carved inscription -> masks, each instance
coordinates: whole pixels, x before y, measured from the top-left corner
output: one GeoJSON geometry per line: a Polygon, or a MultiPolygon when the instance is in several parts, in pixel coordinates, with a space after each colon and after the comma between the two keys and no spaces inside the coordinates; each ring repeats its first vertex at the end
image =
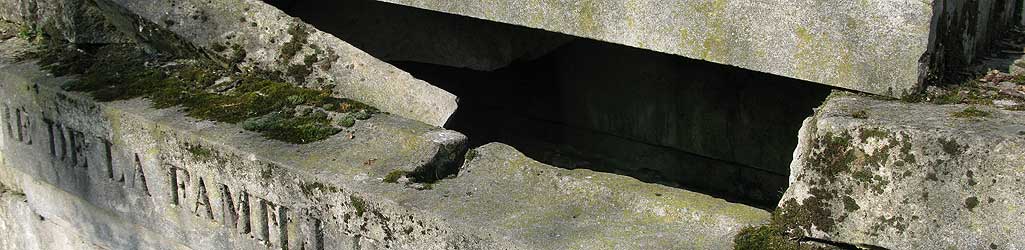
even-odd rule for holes
{"type": "Polygon", "coordinates": [[[5,104],[3,108],[3,120],[7,138],[10,138],[25,145],[32,145],[32,123],[31,118],[27,112],[22,108],[15,108],[13,109],[9,106],[5,104]]]}
{"type": "Polygon", "coordinates": [[[58,122],[45,118],[41,121],[46,125],[47,132],[49,136],[49,151],[51,156],[54,160],[62,162],[65,166],[81,168],[88,168],[89,166],[87,154],[91,145],[87,136],[83,133],[58,122]]]}
{"type": "Polygon", "coordinates": [[[187,168],[159,162],[158,173],[167,176],[166,184],[156,184],[163,188],[151,189],[147,171],[145,157],[141,153],[120,151],[123,146],[113,143],[110,139],[86,134],[56,119],[49,119],[42,115],[31,115],[22,108],[12,108],[4,104],[0,115],[4,137],[28,145],[32,143],[33,116],[37,118],[45,132],[39,135],[50,138],[44,148],[56,166],[70,174],[86,175],[82,178],[90,178],[87,171],[66,171],[78,168],[96,172],[97,183],[115,184],[126,191],[149,197],[156,195],[168,195],[166,201],[176,208],[214,223],[222,224],[226,230],[255,239],[269,247],[279,249],[323,249],[322,221],[308,209],[294,209],[251,194],[243,189],[231,187],[223,183],[218,183],[216,178],[198,175],[187,168]]]}
{"type": "Polygon", "coordinates": [[[197,217],[203,218],[215,223],[220,223],[228,229],[242,235],[247,235],[269,246],[281,249],[287,249],[292,246],[302,249],[323,249],[323,240],[321,220],[307,214],[308,212],[298,214],[294,213],[292,209],[252,195],[242,190],[233,189],[227,185],[212,182],[211,179],[198,176],[186,169],[167,164],[168,172],[170,204],[187,210],[197,217]],[[218,192],[220,199],[210,199],[214,196],[212,192],[218,192]],[[219,207],[211,202],[220,202],[219,207]],[[215,213],[215,208],[220,208],[220,211],[215,213]],[[192,180],[196,182],[193,186],[192,180]]]}

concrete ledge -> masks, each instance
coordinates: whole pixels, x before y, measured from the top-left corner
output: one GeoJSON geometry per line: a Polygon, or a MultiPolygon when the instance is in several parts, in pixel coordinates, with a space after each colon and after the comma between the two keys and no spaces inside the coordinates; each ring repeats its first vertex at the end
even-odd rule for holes
{"type": "Polygon", "coordinates": [[[779,212],[785,225],[803,235],[836,242],[883,247],[887,249],[1015,249],[1025,246],[1025,235],[1021,230],[1025,203],[1022,199],[1025,159],[1025,112],[1007,111],[985,106],[913,104],[835,92],[805,123],[800,134],[800,144],[794,155],[789,189],[780,204],[779,212]]]}
{"type": "Polygon", "coordinates": [[[430,163],[457,153],[447,139],[453,132],[395,116],[377,115],[329,139],[302,145],[271,141],[233,125],[194,120],[173,109],[152,110],[144,99],[99,103],[82,94],[62,91],[57,86],[72,79],[48,77],[30,62],[0,65],[0,153],[5,163],[0,172],[27,193],[29,202],[54,208],[36,208],[41,214],[62,219],[88,235],[101,232],[88,228],[96,218],[81,213],[107,213],[111,217],[192,249],[341,249],[388,248],[411,249],[641,249],[688,246],[698,249],[731,247],[733,234],[743,226],[761,223],[769,216],[765,211],[682,190],[638,182],[630,178],[578,170],[563,170],[531,161],[509,147],[495,144],[474,151],[457,177],[434,183],[411,183],[405,178],[389,181],[395,173],[426,172],[436,167],[430,163]],[[75,199],[96,209],[76,209],[75,199]]]}

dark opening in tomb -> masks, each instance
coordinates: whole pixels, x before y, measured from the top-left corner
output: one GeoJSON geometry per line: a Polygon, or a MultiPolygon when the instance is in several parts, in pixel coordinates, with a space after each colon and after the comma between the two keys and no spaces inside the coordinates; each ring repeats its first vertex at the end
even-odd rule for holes
{"type": "Polygon", "coordinates": [[[551,165],[569,169],[582,168],[631,176],[643,181],[674,186],[760,207],[770,208],[775,206],[787,185],[790,161],[797,142],[797,132],[802,122],[828,95],[830,87],[723,65],[614,44],[511,25],[365,0],[278,3],[288,12],[418,77],[460,97],[459,108],[445,127],[468,134],[473,148],[493,141],[512,145],[532,158],[551,165]]]}

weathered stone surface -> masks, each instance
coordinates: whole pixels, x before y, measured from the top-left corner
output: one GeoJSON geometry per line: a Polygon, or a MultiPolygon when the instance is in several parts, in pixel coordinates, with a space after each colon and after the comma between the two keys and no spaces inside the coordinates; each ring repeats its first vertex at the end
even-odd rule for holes
{"type": "Polygon", "coordinates": [[[457,176],[434,183],[391,183],[385,179],[393,173],[429,173],[453,164],[431,164],[454,160],[466,138],[457,133],[391,115],[376,115],[327,140],[300,145],[268,140],[234,125],[195,120],[174,109],[152,109],[144,99],[98,103],[82,93],[64,92],[57,87],[72,79],[48,77],[30,62],[0,65],[0,180],[23,190],[36,213],[67,222],[87,239],[121,240],[147,247],[164,240],[193,249],[355,249],[373,248],[424,249],[638,249],[691,247],[695,249],[729,248],[733,234],[743,226],[765,222],[768,212],[682,190],[640,182],[630,178],[581,170],[564,170],[534,162],[508,147],[496,144],[475,150],[457,176]],[[124,222],[112,230],[114,237],[104,235],[102,223],[124,222]]]}
{"type": "Polygon", "coordinates": [[[128,38],[117,31],[115,27],[104,19],[102,14],[92,1],[82,0],[0,0],[0,20],[5,20],[20,23],[27,26],[35,32],[40,31],[45,32],[51,36],[56,36],[69,42],[83,44],[108,43],[118,43],[129,42],[128,38]]]}
{"type": "Polygon", "coordinates": [[[437,213],[467,228],[480,228],[501,240],[512,243],[519,249],[729,249],[732,245],[732,238],[741,227],[762,223],[769,217],[766,211],[728,202],[705,195],[655,184],[642,183],[632,178],[582,169],[568,170],[551,167],[528,158],[508,145],[493,143],[475,149],[470,153],[457,178],[444,180],[434,186],[434,192],[426,194],[401,193],[396,195],[399,202],[415,208],[435,208],[437,213]]]}
{"type": "Polygon", "coordinates": [[[489,71],[504,67],[513,62],[532,59],[550,52],[574,38],[563,34],[541,31],[524,27],[497,23],[471,18],[423,10],[381,2],[360,0],[342,0],[338,1],[297,1],[286,12],[344,40],[382,60],[389,61],[412,61],[489,71]]]}
{"type": "Polygon", "coordinates": [[[158,30],[165,29],[193,45],[223,58],[225,63],[240,68],[268,71],[286,80],[306,87],[319,88],[325,87],[334,89],[336,96],[359,100],[385,111],[433,125],[443,126],[457,106],[455,96],[441,89],[414,78],[407,73],[375,58],[332,35],[321,31],[267,4],[258,1],[236,0],[145,1],[125,0],[102,0],[96,1],[109,17],[126,30],[145,42],[159,42],[169,38],[158,30]]]}
{"type": "Polygon", "coordinates": [[[834,86],[890,96],[901,96],[919,88],[924,75],[946,73],[935,69],[946,69],[945,63],[956,66],[962,61],[970,61],[977,52],[989,45],[988,41],[1013,21],[1013,11],[1018,9],[1013,1],[922,1],[900,0],[872,1],[836,1],[832,2],[768,0],[752,1],[706,0],[673,1],[653,0],[632,1],[616,0],[568,1],[511,1],[379,0],[414,7],[537,28],[715,62],[834,86]]]}
{"type": "Polygon", "coordinates": [[[12,250],[19,249],[29,250],[68,249],[94,249],[98,247],[81,239],[68,228],[62,227],[46,220],[33,212],[26,201],[25,196],[0,189],[0,249],[8,249],[12,250]]]}
{"type": "Polygon", "coordinates": [[[835,92],[803,126],[792,166],[791,183],[778,209],[785,225],[809,237],[854,244],[878,246],[890,249],[1018,249],[1025,245],[1020,217],[1024,212],[1022,181],[1025,175],[1021,168],[1025,165],[1025,112],[1007,111],[985,106],[912,104],[835,92]]]}

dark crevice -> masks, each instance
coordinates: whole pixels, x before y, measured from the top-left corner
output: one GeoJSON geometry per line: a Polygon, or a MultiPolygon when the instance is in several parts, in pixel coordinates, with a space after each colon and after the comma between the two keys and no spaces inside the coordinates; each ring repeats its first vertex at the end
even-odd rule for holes
{"type": "MultiPolygon", "coordinates": [[[[471,149],[493,141],[509,144],[534,159],[553,166],[569,169],[582,168],[630,176],[646,182],[682,188],[767,209],[775,207],[787,185],[789,165],[801,123],[828,95],[830,88],[817,84],[656,52],[534,29],[367,0],[336,1],[329,4],[277,0],[269,2],[324,31],[331,33],[361,49],[459,97],[461,105],[445,127],[467,134],[471,149]]],[[[406,173],[422,182],[432,182],[450,175],[458,166],[431,166],[445,173],[406,173]]]]}

